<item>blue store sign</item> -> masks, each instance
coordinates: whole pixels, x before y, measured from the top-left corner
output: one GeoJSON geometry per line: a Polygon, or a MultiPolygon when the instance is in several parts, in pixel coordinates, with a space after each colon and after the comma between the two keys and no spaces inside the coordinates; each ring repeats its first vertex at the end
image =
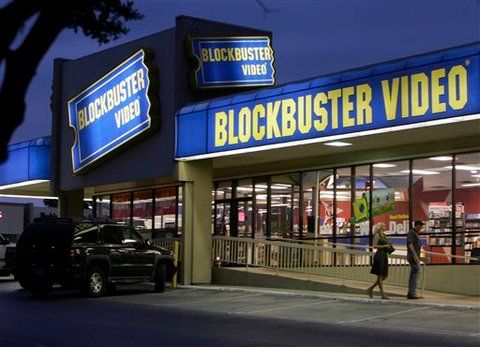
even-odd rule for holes
{"type": "Polygon", "coordinates": [[[190,38],[190,54],[197,62],[198,66],[192,74],[192,84],[193,88],[225,88],[236,87],[269,86],[274,85],[275,81],[274,75],[275,71],[273,66],[274,56],[269,37],[224,37],[220,38],[190,38]]]}
{"type": "Polygon", "coordinates": [[[141,49],[80,93],[68,102],[69,124],[74,129],[76,136],[75,142],[71,149],[74,174],[89,166],[121,146],[154,128],[156,122],[152,117],[152,99],[148,94],[153,94],[149,72],[148,62],[151,58],[145,49],[141,49]]]}
{"type": "Polygon", "coordinates": [[[449,118],[480,114],[480,44],[428,55],[416,57],[385,64],[285,85],[279,88],[263,90],[185,107],[177,113],[177,148],[176,157],[180,159],[213,157],[250,151],[255,149],[281,147],[317,142],[361,132],[368,133],[401,126],[405,129],[419,123],[432,122],[436,124],[449,118]]]}

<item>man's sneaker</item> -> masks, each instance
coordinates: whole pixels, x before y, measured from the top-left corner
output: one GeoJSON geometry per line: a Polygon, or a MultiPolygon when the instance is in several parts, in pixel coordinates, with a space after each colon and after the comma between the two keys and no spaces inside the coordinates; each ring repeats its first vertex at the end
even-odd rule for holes
{"type": "Polygon", "coordinates": [[[407,295],[407,299],[414,299],[414,300],[418,299],[422,299],[422,297],[418,296],[411,295],[407,295]]]}

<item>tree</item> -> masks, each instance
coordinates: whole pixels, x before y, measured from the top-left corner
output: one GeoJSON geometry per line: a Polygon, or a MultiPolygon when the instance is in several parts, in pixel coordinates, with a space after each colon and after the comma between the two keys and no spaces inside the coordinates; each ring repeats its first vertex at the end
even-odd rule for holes
{"type": "Polygon", "coordinates": [[[112,0],[13,0],[5,4],[0,10],[0,65],[4,65],[4,74],[0,90],[0,104],[2,108],[0,115],[0,164],[7,159],[7,145],[15,129],[23,122],[25,110],[25,97],[27,89],[36,73],[40,61],[61,32],[66,29],[72,29],[76,32],[81,30],[85,36],[92,38],[100,44],[104,44],[116,39],[129,31],[124,22],[141,19],[143,16],[134,8],[132,1],[112,0]],[[12,50],[11,46],[15,39],[24,28],[26,23],[30,18],[35,20],[19,47],[12,50]]]}

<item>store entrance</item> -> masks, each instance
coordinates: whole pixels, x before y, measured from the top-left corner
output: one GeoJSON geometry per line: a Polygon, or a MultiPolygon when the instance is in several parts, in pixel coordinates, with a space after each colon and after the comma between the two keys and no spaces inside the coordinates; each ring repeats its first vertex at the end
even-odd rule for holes
{"type": "Polygon", "coordinates": [[[244,197],[240,198],[220,200],[215,202],[215,234],[220,235],[236,237],[252,237],[252,221],[253,199],[250,197],[244,197]]]}

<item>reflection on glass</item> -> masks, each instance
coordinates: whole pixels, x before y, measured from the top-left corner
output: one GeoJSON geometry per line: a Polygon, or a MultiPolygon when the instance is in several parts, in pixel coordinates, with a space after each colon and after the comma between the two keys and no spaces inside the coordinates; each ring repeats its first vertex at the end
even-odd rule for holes
{"type": "Polygon", "coordinates": [[[122,224],[129,225],[131,216],[130,199],[131,193],[121,193],[112,195],[112,219],[118,223],[122,224]]]}
{"type": "Polygon", "coordinates": [[[100,196],[96,197],[96,217],[103,218],[110,218],[110,196],[108,195],[103,195],[105,196],[100,196]]]}
{"type": "Polygon", "coordinates": [[[153,238],[161,238],[178,236],[177,225],[176,227],[177,211],[177,187],[173,187],[171,188],[167,188],[157,189],[155,192],[155,208],[154,225],[153,238]]]}
{"type": "Polygon", "coordinates": [[[152,211],[153,193],[151,189],[146,191],[133,192],[133,227],[146,239],[152,239],[152,211]]]}

